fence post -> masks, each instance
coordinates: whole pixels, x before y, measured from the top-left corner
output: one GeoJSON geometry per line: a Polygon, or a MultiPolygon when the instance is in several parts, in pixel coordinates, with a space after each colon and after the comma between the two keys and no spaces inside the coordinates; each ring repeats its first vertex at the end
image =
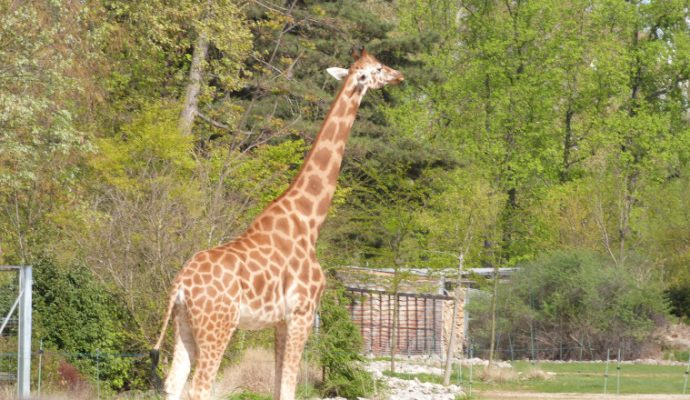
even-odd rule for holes
{"type": "Polygon", "coordinates": [[[604,384],[604,395],[608,394],[607,393],[608,376],[609,368],[610,349],[607,348],[607,355],[605,367],[605,372],[604,379],[605,377],[604,384]]]}
{"type": "Polygon", "coordinates": [[[617,369],[617,388],[616,392],[618,396],[620,393],[620,382],[621,362],[621,351],[620,346],[618,350],[617,369]]]}
{"type": "MultiPolygon", "coordinates": [[[[462,360],[458,363],[459,369],[458,380],[457,382],[458,386],[461,386],[463,381],[463,373],[462,364],[462,360]]],[[[687,374],[686,377],[687,378],[687,374]]],[[[687,379],[685,380],[687,381],[687,379]]]]}
{"type": "Polygon", "coordinates": [[[96,352],[96,360],[97,378],[97,398],[100,400],[100,351],[99,348],[96,352]]]}
{"type": "Polygon", "coordinates": [[[20,270],[20,284],[22,292],[19,305],[18,358],[17,376],[18,380],[18,395],[19,399],[28,399],[30,396],[30,377],[32,321],[32,266],[23,266],[20,270]]]}
{"type": "Polygon", "coordinates": [[[38,376],[37,388],[38,392],[38,395],[39,399],[41,397],[42,375],[42,360],[44,351],[43,342],[43,338],[40,339],[39,354],[38,376]]]}
{"type": "MultiPolygon", "coordinates": [[[[536,360],[535,354],[534,333],[533,322],[530,318],[530,335],[531,357],[531,361],[532,365],[535,365],[535,358],[536,360]]],[[[531,289],[530,290],[530,306],[533,311],[535,309],[533,295],[531,289]]]]}
{"type": "Polygon", "coordinates": [[[683,373],[685,374],[683,390],[683,394],[686,394],[687,389],[688,385],[688,379],[690,372],[690,354],[688,360],[688,365],[685,372],[683,373]]]}
{"type": "Polygon", "coordinates": [[[309,381],[308,383],[309,378],[308,371],[308,352],[304,350],[303,365],[303,370],[304,390],[304,395],[306,396],[308,392],[308,387],[309,381]]]}
{"type": "Polygon", "coordinates": [[[473,347],[471,344],[469,349],[470,353],[469,368],[470,368],[469,372],[468,395],[471,399],[472,394],[472,390],[473,370],[473,347]]]}

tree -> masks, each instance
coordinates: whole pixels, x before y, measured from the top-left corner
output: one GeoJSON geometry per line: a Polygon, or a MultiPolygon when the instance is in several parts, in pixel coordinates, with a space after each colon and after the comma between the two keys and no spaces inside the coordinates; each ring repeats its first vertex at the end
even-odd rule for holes
{"type": "Polygon", "coordinates": [[[0,5],[3,18],[0,24],[0,55],[4,60],[0,75],[0,186],[0,229],[3,233],[0,243],[0,261],[25,264],[32,261],[47,246],[42,237],[59,228],[59,214],[66,213],[60,205],[78,203],[80,199],[74,189],[81,172],[80,160],[93,149],[89,134],[78,128],[84,117],[79,107],[94,100],[98,91],[88,92],[94,83],[86,71],[97,71],[98,56],[86,57],[92,49],[93,42],[83,18],[88,15],[88,10],[77,3],[53,4],[34,3],[26,4],[4,1],[0,5]],[[82,37],[83,41],[76,43],[70,39],[75,36],[82,37]]]}

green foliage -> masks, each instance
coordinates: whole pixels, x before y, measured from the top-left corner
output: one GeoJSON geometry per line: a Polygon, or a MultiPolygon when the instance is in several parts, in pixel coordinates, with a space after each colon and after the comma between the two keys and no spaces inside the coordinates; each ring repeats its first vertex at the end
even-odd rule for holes
{"type": "MultiPolygon", "coordinates": [[[[266,205],[282,193],[288,186],[291,179],[297,172],[307,148],[302,140],[287,140],[271,145],[258,146],[249,157],[244,158],[242,163],[237,166],[233,174],[234,179],[228,180],[228,190],[239,193],[256,200],[249,212],[252,217],[261,212],[266,205]]],[[[219,153],[214,161],[218,166],[225,159],[226,155],[219,153]]],[[[234,154],[238,159],[242,159],[242,154],[234,154]]]]}
{"type": "Polygon", "coordinates": [[[677,316],[683,318],[687,321],[690,321],[690,282],[679,282],[667,289],[666,291],[670,304],[672,313],[677,316]]]}
{"type": "Polygon", "coordinates": [[[80,160],[93,150],[89,133],[81,129],[81,124],[87,120],[81,113],[86,98],[80,94],[93,83],[90,76],[82,74],[98,57],[86,60],[91,38],[82,19],[86,13],[74,13],[60,3],[39,3],[23,4],[1,1],[0,12],[3,16],[0,26],[0,56],[4,60],[0,75],[0,188],[0,228],[2,244],[0,262],[27,263],[46,246],[41,235],[55,227],[50,220],[51,213],[59,209],[59,205],[80,203],[75,191],[81,176],[80,160]],[[80,37],[83,41],[72,46],[70,37],[80,37]]]}
{"type": "Polygon", "coordinates": [[[227,397],[227,400],[271,400],[273,396],[263,394],[259,394],[250,392],[244,392],[242,393],[236,394],[230,395],[232,396],[227,397]]]}
{"type": "MultiPolygon", "coordinates": [[[[626,358],[639,356],[640,347],[650,336],[656,325],[667,314],[667,305],[659,280],[641,263],[624,267],[618,266],[600,255],[582,250],[548,253],[532,262],[522,265],[520,271],[512,277],[510,285],[500,285],[497,313],[500,317],[499,330],[503,338],[511,337],[512,346],[525,349],[531,348],[533,338],[545,350],[540,352],[539,358],[548,358],[560,355],[559,349],[562,345],[574,357],[582,346],[592,356],[601,358],[606,348],[622,348],[626,358]]],[[[471,336],[481,348],[488,342],[486,327],[488,298],[482,297],[477,299],[470,310],[474,321],[471,336]]]]}
{"type": "Polygon", "coordinates": [[[321,325],[316,344],[321,365],[324,370],[324,380],[322,390],[326,395],[344,397],[348,399],[355,399],[359,397],[366,397],[374,391],[374,381],[370,374],[363,369],[360,363],[364,361],[361,354],[362,346],[362,339],[359,333],[359,329],[350,319],[347,306],[351,300],[345,296],[343,288],[336,287],[330,289],[325,292],[321,301],[321,325]]]}
{"type": "Polygon", "coordinates": [[[177,178],[181,179],[190,178],[191,173],[195,166],[193,155],[193,143],[192,138],[180,135],[176,130],[176,122],[179,111],[176,107],[161,105],[155,105],[144,110],[131,122],[123,126],[119,136],[101,139],[98,143],[100,152],[92,161],[94,169],[98,171],[102,179],[107,183],[124,191],[139,190],[146,190],[140,185],[151,185],[149,179],[154,178],[155,172],[170,172],[177,178]]]}
{"type": "Polygon", "coordinates": [[[34,337],[43,338],[46,348],[65,352],[67,359],[78,367],[81,372],[93,379],[99,378],[111,389],[116,390],[140,388],[147,385],[145,378],[146,369],[137,364],[137,358],[121,356],[127,353],[143,353],[141,348],[133,347],[129,332],[133,328],[127,324],[131,317],[122,304],[101,285],[86,267],[79,265],[73,265],[68,268],[58,266],[49,260],[42,260],[34,265],[34,337]]]}

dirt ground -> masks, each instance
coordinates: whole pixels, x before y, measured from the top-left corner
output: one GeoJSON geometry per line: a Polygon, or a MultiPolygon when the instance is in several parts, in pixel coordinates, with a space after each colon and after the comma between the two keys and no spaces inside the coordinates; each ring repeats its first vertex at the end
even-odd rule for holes
{"type": "Polygon", "coordinates": [[[633,394],[629,395],[601,394],[561,393],[541,393],[519,392],[494,392],[484,391],[486,392],[473,391],[473,394],[480,400],[526,399],[524,400],[533,399],[566,400],[659,400],[690,400],[690,395],[675,395],[655,394],[637,395],[633,394]]]}

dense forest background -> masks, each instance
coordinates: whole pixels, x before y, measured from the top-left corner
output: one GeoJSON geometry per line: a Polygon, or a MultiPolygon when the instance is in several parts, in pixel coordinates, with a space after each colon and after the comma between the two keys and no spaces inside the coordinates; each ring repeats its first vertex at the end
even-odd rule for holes
{"type": "MultiPolygon", "coordinates": [[[[454,268],[461,254],[467,267],[525,267],[532,272],[563,264],[564,270],[528,276],[536,278],[572,276],[589,281],[593,290],[608,288],[596,302],[636,288],[635,299],[622,299],[632,314],[690,316],[690,11],[686,0],[637,1],[601,0],[366,0],[130,1],[108,0],[31,2],[0,0],[0,264],[35,264],[37,333],[49,346],[76,351],[146,349],[157,334],[169,284],[188,256],[240,234],[255,215],[284,189],[298,169],[339,85],[324,72],[330,66],[349,67],[351,47],[362,45],[388,65],[405,73],[405,85],[367,93],[350,138],[335,199],[319,243],[320,260],[331,271],[349,265],[405,269],[411,267],[454,268]],[[650,297],[659,300],[652,308],[634,308],[650,297]]],[[[582,294],[574,290],[570,299],[561,291],[545,306],[543,326],[556,326],[563,337],[581,328],[582,310],[573,310],[572,326],[553,321],[582,294]]],[[[499,315],[516,317],[502,329],[524,327],[525,310],[510,310],[516,303],[498,301],[499,315]]],[[[616,310],[599,318],[608,324],[616,310]]],[[[126,387],[126,376],[113,386],[126,387]]],[[[517,284],[515,291],[532,292],[517,284]]]]}

